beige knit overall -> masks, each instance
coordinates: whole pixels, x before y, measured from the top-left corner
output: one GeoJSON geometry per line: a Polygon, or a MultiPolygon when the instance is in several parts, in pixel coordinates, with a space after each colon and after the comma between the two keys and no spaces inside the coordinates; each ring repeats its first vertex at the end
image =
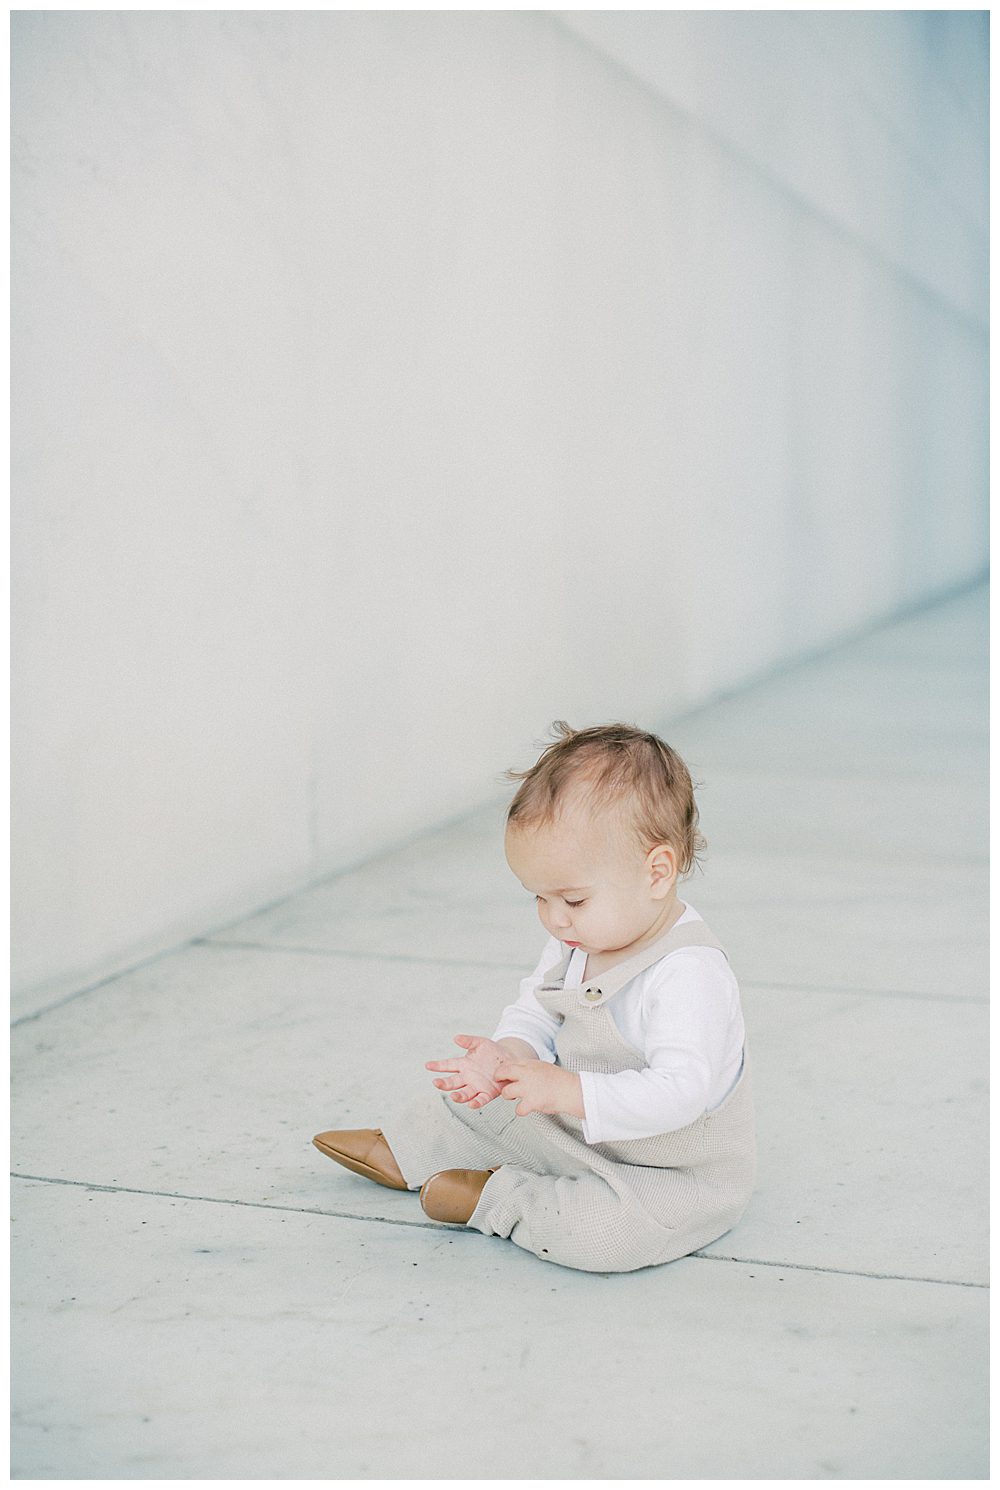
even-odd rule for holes
{"type": "MultiPolygon", "coordinates": [[[[417,1189],[433,1172],[450,1167],[496,1168],[468,1224],[484,1233],[506,1237],[545,1260],[592,1272],[626,1271],[679,1258],[715,1241],[741,1218],[749,1200],[755,1177],[755,1132],[747,1053],[741,1074],[723,1104],[681,1129],[652,1137],[588,1144],[582,1136],[583,1121],[570,1115],[515,1114],[516,1102],[498,1098],[476,1111],[443,1095],[415,1104],[383,1130],[410,1188],[417,1189]]],[[[606,1005],[617,991],[644,970],[677,948],[700,944],[724,950],[702,920],[676,926],[631,959],[574,988],[564,989],[570,950],[546,974],[535,994],[547,1012],[564,1019],[556,1039],[557,1063],[568,1070],[607,1073],[645,1069],[645,1057],[623,1039],[606,1005]]]]}

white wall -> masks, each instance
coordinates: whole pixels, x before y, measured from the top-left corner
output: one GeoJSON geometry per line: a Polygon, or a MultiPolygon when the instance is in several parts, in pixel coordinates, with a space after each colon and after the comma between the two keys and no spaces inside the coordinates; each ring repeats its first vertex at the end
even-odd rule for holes
{"type": "Polygon", "coordinates": [[[496,794],[503,766],[527,763],[551,719],[661,721],[773,666],[980,575],[985,567],[985,20],[982,13],[22,12],[13,14],[14,444],[13,941],[17,990],[61,993],[246,911],[496,794]]]}

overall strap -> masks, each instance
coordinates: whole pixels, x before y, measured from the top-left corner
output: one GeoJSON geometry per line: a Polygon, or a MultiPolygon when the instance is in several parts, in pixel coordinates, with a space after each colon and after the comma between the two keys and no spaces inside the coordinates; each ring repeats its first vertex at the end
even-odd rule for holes
{"type": "MultiPolygon", "coordinates": [[[[629,959],[608,969],[594,978],[586,980],[575,992],[580,1003],[593,1007],[603,1004],[627,983],[671,952],[687,946],[708,946],[728,954],[703,920],[699,920],[675,925],[660,938],[629,959]]],[[[546,973],[538,989],[539,993],[562,989],[572,954],[572,948],[568,950],[546,973]]]]}

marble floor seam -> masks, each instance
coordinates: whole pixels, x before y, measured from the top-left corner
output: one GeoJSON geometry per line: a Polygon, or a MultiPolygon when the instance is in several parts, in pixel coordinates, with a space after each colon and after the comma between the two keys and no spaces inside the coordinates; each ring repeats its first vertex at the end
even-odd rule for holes
{"type": "Polygon", "coordinates": [[[846,1277],[863,1278],[871,1280],[926,1284],[941,1287],[958,1287],[989,1292],[990,1284],[976,1280],[935,1278],[922,1275],[897,1274],[855,1269],[844,1269],[821,1265],[797,1262],[785,1262],[704,1251],[691,1254],[702,1260],[734,1263],[780,1269],[790,1271],[800,1271],[846,1277]]]}
{"type": "Polygon", "coordinates": [[[937,1003],[989,1006],[989,996],[940,994],[914,990],[858,988],[846,985],[817,985],[805,982],[792,984],[740,978],[741,989],[762,989],[775,992],[786,992],[794,994],[826,994],[932,1002],[937,1003]]]}
{"type": "MultiPolygon", "coordinates": [[[[24,1174],[11,1171],[12,1180],[83,1189],[108,1194],[123,1194],[309,1215],[383,1225],[450,1232],[458,1228],[431,1221],[418,1221],[257,1201],[160,1191],[55,1177],[24,1174]]],[[[920,1275],[892,1274],[811,1264],[716,1253],[700,1250],[689,1255],[700,1260],[875,1280],[926,1284],[935,1286],[968,1288],[989,1291],[989,1284],[971,1280],[933,1278],[920,1275]]]]}
{"type": "MultiPolygon", "coordinates": [[[[523,964],[491,962],[462,958],[426,957],[397,954],[295,946],[278,943],[226,942],[211,940],[194,944],[227,949],[338,957],[372,961],[388,961],[447,967],[469,966],[523,973],[523,964]]],[[[830,986],[802,982],[795,984],[740,978],[740,986],[744,989],[756,988],[779,991],[893,998],[956,1004],[988,1005],[988,996],[936,994],[918,990],[860,988],[841,984],[830,986]]]]}
{"type": "Polygon", "coordinates": [[[162,1191],[54,1177],[26,1174],[11,1171],[10,1179],[64,1187],[79,1188],[106,1194],[123,1194],[282,1212],[358,1221],[429,1230],[451,1230],[448,1226],[430,1221],[412,1221],[401,1218],[377,1217],[362,1214],[327,1210],[320,1208],[235,1199],[230,1197],[215,1197],[179,1192],[162,1191]]]}
{"type": "Polygon", "coordinates": [[[469,966],[523,972],[522,964],[468,959],[452,959],[388,953],[293,946],[247,942],[217,940],[210,934],[201,934],[65,995],[39,1009],[17,1017],[10,1022],[10,1029],[32,1022],[77,1000],[131,975],[159,961],[176,955],[192,947],[295,953],[308,955],[453,966],[469,966]]]}
{"type": "MultiPolygon", "coordinates": [[[[523,964],[464,958],[436,957],[350,949],[314,947],[288,944],[217,940],[213,938],[194,938],[188,945],[214,949],[257,951],[268,954],[286,954],[338,958],[373,962],[395,962],[422,966],[471,967],[523,973],[523,964]]],[[[740,978],[741,987],[793,992],[893,998],[954,1004],[988,1005],[987,996],[930,993],[925,991],[890,988],[860,988],[844,984],[824,985],[803,982],[792,984],[763,980],[740,978]]],[[[11,1028],[36,1020],[86,993],[94,992],[125,974],[123,973],[76,992],[51,1005],[11,1021],[11,1028]]]]}

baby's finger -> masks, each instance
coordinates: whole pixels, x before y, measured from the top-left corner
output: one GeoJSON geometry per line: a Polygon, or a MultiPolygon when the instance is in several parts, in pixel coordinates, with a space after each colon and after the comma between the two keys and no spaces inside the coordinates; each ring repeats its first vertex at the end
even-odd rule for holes
{"type": "Polygon", "coordinates": [[[425,1069],[432,1070],[454,1072],[458,1072],[458,1062],[455,1060],[447,1061],[434,1061],[425,1063],[425,1069]]]}

